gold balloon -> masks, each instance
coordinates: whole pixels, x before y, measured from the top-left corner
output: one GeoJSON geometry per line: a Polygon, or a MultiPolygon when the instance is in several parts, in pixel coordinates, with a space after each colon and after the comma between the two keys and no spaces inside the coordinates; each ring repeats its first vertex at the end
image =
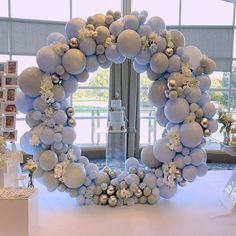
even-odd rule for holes
{"type": "Polygon", "coordinates": [[[76,121],[72,118],[69,118],[67,123],[69,123],[67,124],[71,127],[74,127],[76,125],[76,121]]]}
{"type": "Polygon", "coordinates": [[[60,80],[58,76],[54,74],[54,75],[51,76],[51,79],[54,84],[60,83],[59,82],[60,80]]]}
{"type": "Polygon", "coordinates": [[[103,172],[107,173],[107,175],[110,171],[110,168],[106,166],[105,168],[104,166],[103,172]]]}
{"type": "Polygon", "coordinates": [[[179,184],[179,186],[184,187],[186,184],[186,180],[183,180],[177,184],[179,184]]]}
{"type": "Polygon", "coordinates": [[[174,52],[172,48],[166,48],[165,52],[166,56],[171,57],[172,56],[174,52]]]}
{"type": "Polygon", "coordinates": [[[134,191],[134,195],[138,198],[140,198],[143,194],[141,189],[138,189],[135,193],[134,191]]]}
{"type": "Polygon", "coordinates": [[[208,125],[208,119],[207,118],[203,118],[201,121],[201,124],[205,129],[208,125]]]}
{"type": "Polygon", "coordinates": [[[205,137],[209,137],[210,135],[210,130],[209,129],[205,129],[204,131],[204,135],[205,137]]]}
{"type": "Polygon", "coordinates": [[[177,169],[175,173],[175,175],[177,178],[182,176],[181,175],[181,174],[179,169],[177,169]]]}
{"type": "Polygon", "coordinates": [[[168,87],[169,89],[173,89],[176,88],[176,81],[172,79],[171,78],[168,82],[168,87]]]}
{"type": "Polygon", "coordinates": [[[110,178],[112,179],[116,177],[116,172],[114,170],[110,170],[109,173],[108,173],[110,178]]]}
{"type": "Polygon", "coordinates": [[[74,115],[74,111],[72,107],[68,107],[70,108],[67,108],[66,112],[69,117],[72,117],[74,115]]]}
{"type": "Polygon", "coordinates": [[[74,37],[70,39],[70,46],[74,48],[77,48],[78,46],[78,39],[74,37]]]}

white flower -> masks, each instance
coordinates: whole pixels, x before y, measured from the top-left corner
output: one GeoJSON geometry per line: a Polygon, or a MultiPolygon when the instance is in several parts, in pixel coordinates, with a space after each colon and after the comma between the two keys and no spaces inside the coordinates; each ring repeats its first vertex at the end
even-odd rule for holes
{"type": "Polygon", "coordinates": [[[35,163],[33,159],[27,159],[27,161],[23,168],[25,170],[30,172],[34,172],[37,168],[38,167],[36,163],[35,163]]]}
{"type": "Polygon", "coordinates": [[[37,126],[32,129],[29,134],[29,143],[34,146],[35,145],[39,145],[40,143],[40,138],[39,138],[41,134],[43,126],[42,124],[41,124],[37,126]]]}
{"type": "Polygon", "coordinates": [[[178,148],[180,144],[180,136],[179,127],[177,126],[172,127],[168,132],[167,130],[166,137],[167,141],[168,139],[168,145],[167,143],[168,147],[172,150],[175,150],[175,152],[178,148]]]}

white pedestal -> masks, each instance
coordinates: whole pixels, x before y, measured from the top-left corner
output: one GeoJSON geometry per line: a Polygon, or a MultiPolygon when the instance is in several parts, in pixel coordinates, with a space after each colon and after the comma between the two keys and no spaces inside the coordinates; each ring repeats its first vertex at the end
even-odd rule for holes
{"type": "Polygon", "coordinates": [[[0,196],[0,231],[0,235],[5,236],[34,236],[34,234],[33,230],[37,222],[37,213],[38,215],[37,208],[37,190],[33,190],[35,191],[29,196],[24,198],[19,197],[17,200],[17,198],[13,199],[2,199],[0,196]]]}

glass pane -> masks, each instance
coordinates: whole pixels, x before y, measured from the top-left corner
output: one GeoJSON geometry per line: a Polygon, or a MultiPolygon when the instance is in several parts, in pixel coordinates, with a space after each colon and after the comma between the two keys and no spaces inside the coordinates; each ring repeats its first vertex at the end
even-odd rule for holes
{"type": "Polygon", "coordinates": [[[232,112],[236,113],[236,91],[234,91],[231,93],[230,100],[230,112],[232,112]]]}
{"type": "Polygon", "coordinates": [[[13,56],[13,60],[17,60],[18,62],[18,74],[19,74],[25,69],[28,67],[35,66],[37,66],[36,59],[36,57],[34,56],[13,56]]]}
{"type": "Polygon", "coordinates": [[[210,91],[211,101],[213,102],[217,109],[218,110],[220,109],[224,111],[227,111],[228,107],[228,96],[229,96],[228,92],[222,91],[210,91]]]}
{"type": "Polygon", "coordinates": [[[8,17],[8,0],[1,0],[0,9],[0,16],[3,17],[8,17]]]}
{"type": "Polygon", "coordinates": [[[233,57],[236,58],[236,30],[234,30],[234,40],[233,53],[233,57]]]}
{"type": "Polygon", "coordinates": [[[183,25],[232,25],[233,19],[233,4],[231,3],[218,0],[197,0],[199,1],[193,0],[182,0],[182,12],[181,21],[183,25]],[[222,16],[223,13],[223,18],[222,16]]]}
{"type": "Polygon", "coordinates": [[[147,10],[148,12],[148,18],[152,17],[153,16],[160,16],[164,20],[167,25],[178,25],[179,21],[179,0],[147,0],[143,1],[137,0],[133,0],[132,3],[132,10],[135,10],[139,12],[143,10],[147,10]]]}
{"type": "Polygon", "coordinates": [[[28,0],[11,0],[11,5],[12,17],[18,18],[35,19],[49,20],[64,21],[68,21],[70,17],[69,16],[70,9],[69,4],[69,0],[60,0],[62,1],[54,0],[49,0],[51,1],[45,0],[36,1],[28,0]]]}
{"type": "Polygon", "coordinates": [[[72,7],[72,16],[75,17],[79,17],[85,19],[86,21],[88,17],[97,13],[101,13],[106,14],[107,10],[111,9],[114,11],[121,11],[121,0],[99,0],[101,1],[93,0],[86,0],[88,1],[80,0],[73,0],[72,7]]]}
{"type": "Polygon", "coordinates": [[[210,75],[211,81],[211,88],[228,88],[229,86],[230,77],[230,73],[228,72],[219,72],[217,71],[215,72],[210,75]]]}
{"type": "Polygon", "coordinates": [[[232,68],[232,88],[234,88],[235,90],[236,86],[236,61],[233,61],[232,68]]]}

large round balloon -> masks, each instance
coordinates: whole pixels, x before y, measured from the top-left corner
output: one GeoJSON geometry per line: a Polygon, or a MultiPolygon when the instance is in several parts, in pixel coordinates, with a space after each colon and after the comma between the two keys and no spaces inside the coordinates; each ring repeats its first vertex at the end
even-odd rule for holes
{"type": "Polygon", "coordinates": [[[58,55],[51,47],[47,46],[40,48],[36,55],[36,57],[37,63],[40,69],[47,73],[52,73],[56,72],[56,68],[61,64],[61,56],[58,55]]]}
{"type": "Polygon", "coordinates": [[[149,98],[149,102],[154,106],[159,107],[163,107],[165,104],[167,100],[166,95],[165,97],[166,81],[164,80],[159,80],[154,82],[153,82],[149,88],[148,97],[149,98]]]}
{"type": "Polygon", "coordinates": [[[180,136],[182,144],[186,146],[186,147],[193,148],[199,145],[201,142],[203,138],[203,131],[201,126],[196,122],[190,122],[192,123],[187,123],[183,124],[180,128],[180,136]]]}
{"type": "Polygon", "coordinates": [[[168,100],[166,104],[165,103],[164,113],[167,119],[173,123],[179,123],[185,120],[189,113],[189,105],[187,101],[185,99],[181,98],[178,98],[174,100],[168,100]]]}
{"type": "Polygon", "coordinates": [[[84,20],[81,18],[73,18],[69,21],[68,21],[65,27],[65,29],[67,36],[69,39],[74,37],[78,37],[78,33],[80,29],[84,28],[86,24],[85,20],[84,20]]]}
{"type": "Polygon", "coordinates": [[[53,169],[54,169],[54,168],[58,162],[58,158],[55,152],[51,151],[52,150],[49,150],[42,152],[40,156],[39,157],[39,164],[41,168],[45,171],[49,171],[53,169]]]}
{"type": "Polygon", "coordinates": [[[122,55],[130,59],[134,58],[138,53],[141,47],[141,42],[139,34],[135,31],[128,29],[121,32],[117,39],[117,45],[118,49],[122,55]]]}
{"type": "Polygon", "coordinates": [[[200,50],[196,47],[191,45],[192,46],[187,46],[184,50],[184,55],[188,57],[189,58],[190,66],[193,70],[195,70],[200,66],[200,62],[202,58],[202,54],[200,50]]]}
{"type": "Polygon", "coordinates": [[[40,93],[41,81],[43,76],[43,72],[41,71],[36,67],[30,67],[24,70],[23,70],[18,79],[19,83],[19,86],[22,92],[26,95],[31,97],[35,97],[40,95],[40,93]]]}
{"type": "Polygon", "coordinates": [[[150,62],[150,66],[152,70],[156,73],[160,73],[158,74],[165,72],[167,70],[168,66],[169,63],[168,58],[164,53],[155,53],[152,57],[150,62]]]}
{"type": "Polygon", "coordinates": [[[147,23],[151,28],[154,31],[152,32],[157,32],[155,33],[159,34],[166,28],[164,20],[160,17],[156,16],[154,16],[150,18],[147,23]]]}

